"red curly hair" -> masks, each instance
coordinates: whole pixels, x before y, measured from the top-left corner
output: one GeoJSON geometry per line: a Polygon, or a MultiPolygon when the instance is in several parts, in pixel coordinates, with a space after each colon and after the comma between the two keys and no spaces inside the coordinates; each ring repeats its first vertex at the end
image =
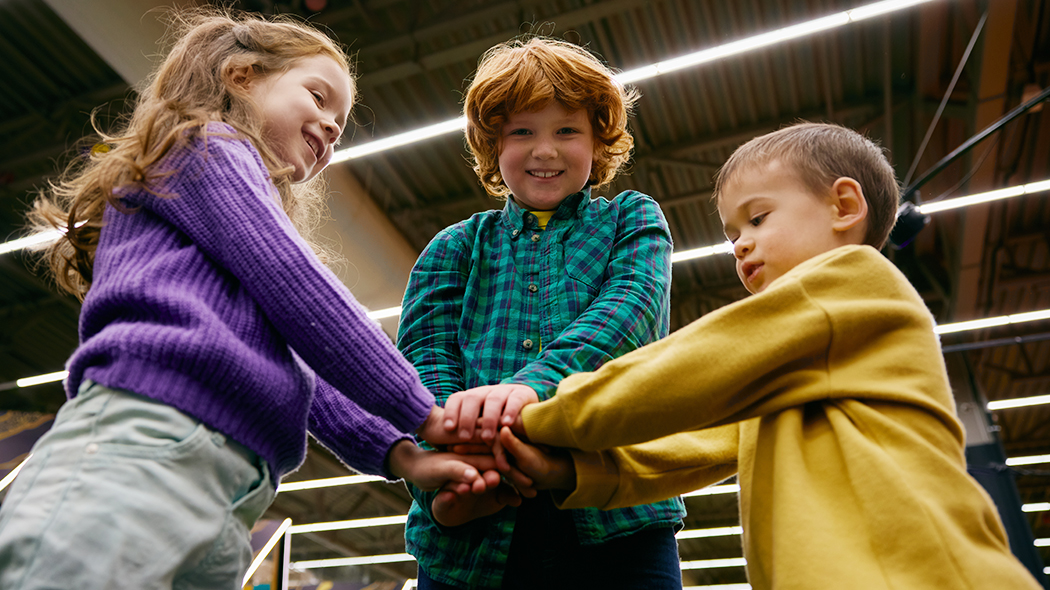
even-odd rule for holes
{"type": "Polygon", "coordinates": [[[534,36],[502,43],[490,49],[481,57],[478,68],[465,96],[464,111],[467,120],[466,137],[473,156],[473,167],[485,189],[494,196],[505,198],[510,192],[501,175],[498,161],[502,128],[509,116],[543,109],[554,100],[570,111],[587,110],[596,142],[594,159],[588,185],[600,187],[612,181],[630,156],[634,139],[626,127],[627,118],[639,96],[635,89],[626,90],[613,76],[613,72],[594,55],[583,48],[565,41],[544,37],[534,36]]]}

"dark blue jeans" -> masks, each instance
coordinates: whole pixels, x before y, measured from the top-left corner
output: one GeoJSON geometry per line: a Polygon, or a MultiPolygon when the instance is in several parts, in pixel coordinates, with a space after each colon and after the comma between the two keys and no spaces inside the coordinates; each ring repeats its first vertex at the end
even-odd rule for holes
{"type": "MultiPolygon", "coordinates": [[[[681,590],[682,582],[677,543],[671,526],[649,529],[594,545],[583,545],[579,543],[571,513],[556,509],[548,493],[542,493],[535,499],[526,501],[518,509],[508,562],[502,586],[503,590],[567,589],[594,588],[654,590],[681,590]]],[[[447,585],[430,579],[423,570],[418,570],[418,590],[457,590],[456,586],[447,585]]]]}

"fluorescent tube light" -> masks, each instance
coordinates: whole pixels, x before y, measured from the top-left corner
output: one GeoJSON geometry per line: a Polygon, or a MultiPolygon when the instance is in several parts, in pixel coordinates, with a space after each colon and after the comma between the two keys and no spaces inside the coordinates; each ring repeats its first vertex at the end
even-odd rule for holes
{"type": "Polygon", "coordinates": [[[387,481],[385,479],[377,476],[359,475],[346,476],[295,482],[281,483],[277,489],[277,493],[338,486],[361,484],[361,483],[387,481]]]}
{"type": "MultiPolygon", "coordinates": [[[[615,78],[622,84],[634,83],[674,71],[695,66],[824,31],[851,23],[903,9],[933,0],[886,0],[779,29],[638,68],[618,74],[615,78]]],[[[333,156],[332,163],[341,162],[431,138],[466,128],[465,116],[338,151],[333,156]]]]}
{"type": "Polygon", "coordinates": [[[728,567],[742,567],[746,565],[746,559],[742,557],[738,558],[729,558],[701,560],[685,561],[681,562],[681,570],[694,569],[708,569],[728,567]]]}
{"type": "Polygon", "coordinates": [[[737,583],[733,584],[720,584],[710,585],[684,586],[682,590],[752,590],[752,586],[747,583],[737,583]]]}
{"type": "Polygon", "coordinates": [[[63,233],[57,230],[49,230],[0,244],[0,254],[8,253],[17,250],[35,246],[48,244],[58,239],[63,233]]]}
{"type": "Polygon", "coordinates": [[[1045,463],[1050,463],[1050,454],[1045,455],[1027,456],[1022,457],[1008,458],[1006,460],[1006,465],[1010,466],[1038,464],[1045,463]]]}
{"type": "Polygon", "coordinates": [[[1050,538],[1043,538],[1039,539],[1035,539],[1034,544],[1037,547],[1050,547],[1050,538]]]}
{"type": "Polygon", "coordinates": [[[290,569],[301,570],[334,567],[370,565],[386,563],[394,563],[414,561],[413,557],[406,553],[394,554],[352,557],[299,561],[290,564],[290,569]]]}
{"type": "Polygon", "coordinates": [[[350,520],[325,522],[319,523],[299,525],[294,525],[289,528],[289,534],[297,534],[337,530],[344,530],[403,524],[407,523],[407,514],[393,516],[369,518],[350,520]]]}
{"type": "Polygon", "coordinates": [[[682,494],[682,497],[690,497],[711,495],[735,493],[739,493],[740,489],[739,484],[725,484],[723,485],[719,485],[711,486],[698,490],[684,494],[682,494]]]}
{"type": "Polygon", "coordinates": [[[987,406],[988,410],[994,410],[1024,407],[1046,404],[1050,403],[1050,395],[1042,395],[1023,398],[1019,398],[1004,400],[1000,400],[989,402],[987,406]]]}
{"type": "Polygon", "coordinates": [[[1045,319],[1050,319],[1050,309],[1044,310],[1007,315],[940,325],[935,326],[935,333],[940,334],[946,334],[987,328],[1020,323],[1045,319]]]}
{"type": "Polygon", "coordinates": [[[15,381],[16,386],[21,388],[26,387],[63,380],[68,375],[68,371],[60,371],[56,372],[19,379],[15,381]]]}
{"type": "Polygon", "coordinates": [[[330,162],[332,164],[358,158],[375,153],[407,145],[456,131],[463,131],[466,127],[466,117],[459,118],[442,122],[392,136],[383,139],[375,140],[335,152],[330,162]]]}
{"type": "Polygon", "coordinates": [[[742,526],[732,526],[730,527],[722,527],[703,529],[682,530],[676,534],[676,539],[705,538],[723,536],[742,535],[742,526]]]}
{"type": "Polygon", "coordinates": [[[1023,512],[1035,512],[1050,511],[1050,503],[1044,502],[1040,503],[1035,503],[1025,504],[1021,507],[1023,512]]]}
{"type": "Polygon", "coordinates": [[[243,587],[247,585],[252,576],[273,548],[279,541],[291,524],[291,519],[286,518],[271,537],[260,551],[251,564],[243,578],[241,586],[243,587]]]}
{"type": "Polygon", "coordinates": [[[976,194],[923,204],[918,207],[921,213],[928,214],[1003,199],[1050,190],[1050,180],[1035,182],[976,194]]]}
{"type": "Polygon", "coordinates": [[[32,456],[30,455],[12,470],[2,479],[0,479],[0,491],[2,491],[12,483],[26,462],[32,456]]]}

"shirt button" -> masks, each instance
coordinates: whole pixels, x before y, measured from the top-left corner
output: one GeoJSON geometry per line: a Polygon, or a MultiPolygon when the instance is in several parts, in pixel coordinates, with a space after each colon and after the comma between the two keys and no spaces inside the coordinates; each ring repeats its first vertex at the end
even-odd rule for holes
{"type": "Polygon", "coordinates": [[[85,453],[90,454],[96,454],[99,450],[100,446],[96,443],[89,443],[85,448],[85,453]]]}
{"type": "Polygon", "coordinates": [[[541,238],[539,234],[534,234],[531,236],[531,240],[534,242],[539,242],[541,238]]]}
{"type": "Polygon", "coordinates": [[[530,350],[533,346],[533,342],[531,339],[527,339],[522,342],[522,347],[527,350],[530,350]]]}
{"type": "Polygon", "coordinates": [[[516,229],[515,228],[512,232],[512,236],[517,236],[520,232],[520,230],[516,229]]]}
{"type": "Polygon", "coordinates": [[[531,284],[528,286],[528,290],[533,293],[537,292],[539,290],[538,289],[537,285],[533,284],[531,284]]]}

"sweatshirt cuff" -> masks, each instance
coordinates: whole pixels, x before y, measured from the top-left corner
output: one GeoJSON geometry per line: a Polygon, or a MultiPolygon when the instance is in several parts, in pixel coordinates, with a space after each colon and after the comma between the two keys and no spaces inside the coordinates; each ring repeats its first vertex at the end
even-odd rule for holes
{"type": "Polygon", "coordinates": [[[619,486],[620,473],[617,465],[600,452],[589,452],[570,449],[576,472],[576,488],[572,492],[552,490],[552,498],[559,509],[596,507],[603,508],[610,504],[619,486]]]}
{"type": "Polygon", "coordinates": [[[557,397],[550,400],[536,404],[529,404],[524,407],[521,414],[526,435],[530,442],[569,448],[577,448],[578,446],[573,437],[570,426],[561,409],[557,397]]]}

